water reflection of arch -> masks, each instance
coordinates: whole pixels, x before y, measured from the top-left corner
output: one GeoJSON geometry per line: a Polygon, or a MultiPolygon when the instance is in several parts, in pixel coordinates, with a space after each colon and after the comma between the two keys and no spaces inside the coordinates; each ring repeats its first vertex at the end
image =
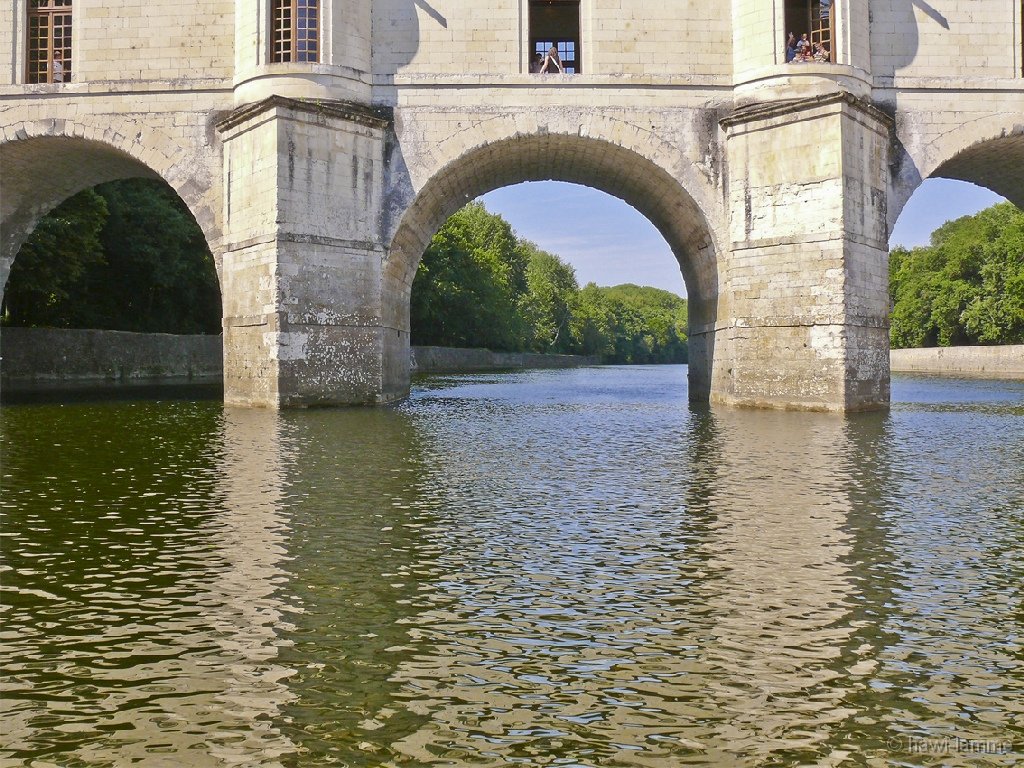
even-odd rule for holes
{"type": "MultiPolygon", "coordinates": [[[[690,396],[705,400],[710,390],[718,300],[720,242],[716,239],[725,229],[721,198],[716,193],[716,163],[709,155],[706,165],[698,166],[683,151],[638,125],[599,115],[538,114],[529,110],[512,117],[497,115],[482,120],[474,118],[411,161],[394,149],[385,238],[390,244],[384,271],[386,327],[398,329],[403,339],[389,354],[389,367],[399,369],[407,355],[410,293],[415,272],[429,240],[448,217],[468,201],[496,188],[533,180],[560,180],[597,188],[625,201],[647,217],[665,238],[679,264],[688,293],[690,325],[690,396]]],[[[693,133],[684,140],[708,151],[717,145],[717,124],[709,110],[703,117],[691,115],[693,133]]]]}
{"type": "Polygon", "coordinates": [[[13,259],[39,219],[65,199],[84,189],[106,182],[126,178],[158,178],[168,183],[189,208],[212,247],[220,237],[219,159],[204,154],[210,147],[190,148],[158,128],[130,119],[105,116],[102,125],[90,120],[53,119],[24,122],[5,127],[5,135],[15,137],[0,143],[0,165],[3,169],[0,203],[0,291],[4,285],[13,259]]]}

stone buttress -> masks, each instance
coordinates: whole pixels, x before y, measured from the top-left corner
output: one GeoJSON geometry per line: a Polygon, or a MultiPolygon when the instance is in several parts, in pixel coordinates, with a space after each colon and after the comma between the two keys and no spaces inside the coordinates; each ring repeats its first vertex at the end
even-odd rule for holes
{"type": "Polygon", "coordinates": [[[238,405],[297,406],[383,402],[382,362],[381,269],[383,250],[378,238],[382,177],[381,158],[387,119],[379,112],[354,103],[288,99],[276,96],[236,110],[218,123],[223,139],[225,171],[225,234],[221,250],[224,311],[225,402],[238,405]]]}
{"type": "Polygon", "coordinates": [[[884,112],[842,91],[824,96],[743,107],[725,120],[729,169],[730,247],[721,269],[718,354],[712,400],[746,406],[846,411],[886,407],[889,399],[886,189],[891,120],[884,112]]]}

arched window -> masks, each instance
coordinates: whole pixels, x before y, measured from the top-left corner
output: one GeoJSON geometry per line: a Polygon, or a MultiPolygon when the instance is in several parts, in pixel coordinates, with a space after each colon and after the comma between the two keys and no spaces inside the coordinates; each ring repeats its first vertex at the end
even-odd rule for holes
{"type": "Polygon", "coordinates": [[[319,62],[319,13],[318,0],[273,0],[271,10],[271,62],[319,62]]]}
{"type": "Polygon", "coordinates": [[[28,34],[26,83],[53,83],[70,82],[72,74],[72,0],[30,0],[28,12],[28,34]]]}
{"type": "Polygon", "coordinates": [[[785,0],[785,19],[786,33],[793,33],[799,42],[805,34],[811,46],[811,56],[818,50],[817,46],[821,45],[826,53],[825,61],[836,62],[834,14],[835,15],[836,0],[785,0]]]}

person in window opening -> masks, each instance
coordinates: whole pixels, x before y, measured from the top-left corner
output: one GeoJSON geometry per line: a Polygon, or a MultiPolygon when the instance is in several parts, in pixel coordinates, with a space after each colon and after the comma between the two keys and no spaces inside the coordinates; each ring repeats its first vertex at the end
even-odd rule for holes
{"type": "Polygon", "coordinates": [[[803,33],[796,46],[796,58],[799,60],[805,60],[811,52],[811,48],[807,33],[803,33]]]}
{"type": "Polygon", "coordinates": [[[827,63],[831,62],[829,50],[821,43],[815,43],[814,48],[813,61],[817,63],[827,63]]]}
{"type": "Polygon", "coordinates": [[[556,72],[561,73],[564,71],[558,54],[557,47],[553,45],[549,50],[545,58],[542,66],[540,70],[541,73],[556,72]]]}
{"type": "Polygon", "coordinates": [[[60,83],[64,82],[64,68],[62,51],[56,49],[53,54],[52,69],[52,83],[60,83]]]}
{"type": "Polygon", "coordinates": [[[543,58],[541,54],[536,53],[530,63],[529,70],[530,74],[536,74],[541,72],[543,64],[543,58]]]}
{"type": "Polygon", "coordinates": [[[797,42],[794,32],[789,32],[786,43],[785,52],[785,62],[790,63],[793,61],[796,55],[796,46],[797,42]]]}

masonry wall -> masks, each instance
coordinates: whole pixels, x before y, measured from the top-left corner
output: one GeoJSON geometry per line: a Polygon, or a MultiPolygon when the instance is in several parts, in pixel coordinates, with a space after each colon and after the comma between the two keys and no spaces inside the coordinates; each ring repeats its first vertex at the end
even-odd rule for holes
{"type": "MultiPolygon", "coordinates": [[[[529,0],[434,0],[428,4],[399,0],[323,0],[322,17],[332,25],[322,39],[322,75],[335,66],[361,71],[372,54],[372,70],[382,84],[394,76],[509,75],[528,71],[529,0]]],[[[75,0],[75,82],[193,79],[226,81],[265,61],[269,23],[259,0],[146,0],[75,0]],[[242,49],[236,58],[236,22],[239,41],[261,48],[255,56],[242,49]]],[[[777,60],[785,30],[778,27],[780,0],[693,0],[671,4],[661,0],[581,0],[580,29],[585,74],[597,76],[740,77],[777,60]]],[[[869,59],[877,86],[886,87],[894,78],[1014,78],[1022,75],[1021,4],[1016,0],[936,0],[926,4],[913,0],[870,1],[870,46],[860,27],[869,23],[864,13],[845,14],[856,28],[844,31],[842,59],[864,67],[869,59]]],[[[27,2],[10,2],[0,7],[0,86],[23,82],[27,2]]]]}
{"type": "MultiPolygon", "coordinates": [[[[152,384],[162,381],[219,381],[223,375],[221,336],[154,334],[82,329],[6,328],[0,334],[0,386],[7,391],[88,386],[111,386],[138,383],[152,384]]],[[[566,368],[599,364],[599,357],[496,352],[490,350],[440,347],[412,347],[409,352],[413,373],[454,372],[538,368],[566,368]]]]}
{"type": "Polygon", "coordinates": [[[496,352],[485,349],[424,346],[410,347],[410,360],[412,373],[453,372],[465,372],[510,369],[549,368],[568,368],[599,364],[600,360],[595,356],[588,356],[524,353],[496,352]]]}
{"type": "Polygon", "coordinates": [[[22,86],[25,2],[0,7],[0,219],[0,281],[37,218],[77,190],[111,179],[139,175],[165,178],[190,207],[217,256],[223,291],[230,382],[251,390],[237,401],[266,404],[385,400],[401,396],[407,347],[408,283],[428,237],[458,205],[492,188],[527,180],[557,178],[603,189],[637,206],[667,238],[690,288],[693,330],[731,403],[832,406],[851,397],[851,383],[883,379],[886,344],[877,311],[885,299],[884,240],[901,207],[922,179],[935,174],[978,181],[1019,202],[1024,201],[1020,5],[1016,0],[840,0],[839,65],[779,65],[781,0],[581,0],[582,76],[528,75],[529,0],[323,0],[323,60],[315,64],[268,64],[266,1],[76,0],[75,81],[52,85],[22,86]],[[780,107],[777,119],[750,113],[780,107]],[[367,106],[337,105],[345,98],[367,106]]]}
{"type": "Polygon", "coordinates": [[[891,350],[891,368],[893,372],[907,372],[962,376],[972,376],[992,378],[1024,379],[1024,345],[1007,345],[1003,346],[971,346],[891,350]]]}
{"type": "Polygon", "coordinates": [[[8,327],[0,331],[0,345],[2,386],[8,390],[22,390],[40,386],[70,386],[132,383],[136,382],[153,383],[160,380],[217,381],[222,375],[222,344],[220,336],[133,333],[121,331],[8,327]]]}
{"type": "MultiPolygon", "coordinates": [[[[470,0],[433,0],[429,3],[412,3],[407,0],[373,0],[373,70],[379,82],[388,83],[393,76],[514,75],[528,72],[529,18],[527,0],[495,0],[486,4],[470,0]]],[[[580,14],[584,76],[652,75],[657,76],[729,75],[731,71],[732,35],[730,4],[714,0],[694,0],[676,3],[653,0],[582,0],[580,14]]]]}
{"type": "Polygon", "coordinates": [[[871,3],[871,66],[877,85],[884,86],[895,78],[962,78],[966,77],[1007,78],[1020,77],[1020,0],[933,0],[929,3],[912,0],[892,0],[883,3],[876,0],[871,3]]]}
{"type": "MultiPolygon", "coordinates": [[[[234,0],[195,0],[186,3],[175,0],[75,0],[73,7],[73,83],[106,81],[171,80],[232,80],[234,65],[234,0]]],[[[4,3],[0,13],[0,50],[6,59],[0,73],[0,85],[24,82],[27,2],[4,3]]]]}

